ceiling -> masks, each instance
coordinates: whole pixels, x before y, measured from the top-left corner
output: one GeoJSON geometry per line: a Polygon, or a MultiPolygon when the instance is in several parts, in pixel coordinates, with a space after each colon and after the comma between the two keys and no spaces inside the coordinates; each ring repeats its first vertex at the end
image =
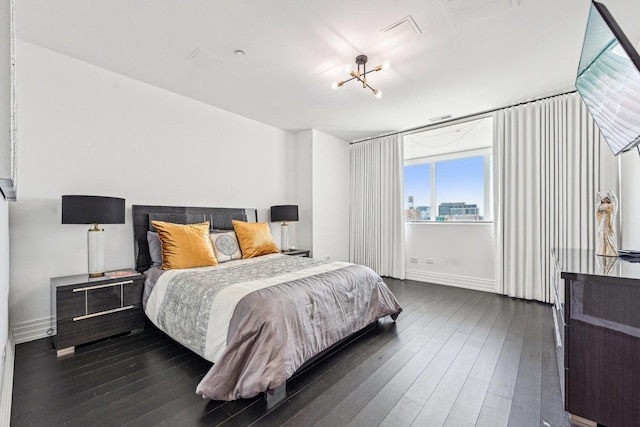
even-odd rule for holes
{"type": "MultiPolygon", "coordinates": [[[[313,128],[349,141],[429,124],[433,118],[448,115],[459,117],[573,89],[589,5],[585,0],[185,0],[16,0],[16,32],[19,39],[276,127],[292,131],[313,128]],[[370,92],[353,81],[332,92],[330,82],[345,79],[344,64],[355,65],[356,55],[368,54],[370,67],[390,59],[392,68],[368,75],[368,83],[384,92],[384,99],[376,100],[370,92]],[[406,21],[386,32],[381,30],[410,16],[421,33],[406,21]],[[239,49],[247,53],[242,56],[233,53],[239,49]]],[[[634,45],[640,40],[640,0],[603,0],[634,45]]]]}

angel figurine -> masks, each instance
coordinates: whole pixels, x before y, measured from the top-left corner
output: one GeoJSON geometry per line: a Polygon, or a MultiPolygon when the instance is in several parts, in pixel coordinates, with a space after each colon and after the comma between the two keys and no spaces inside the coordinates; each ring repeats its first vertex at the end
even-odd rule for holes
{"type": "Polygon", "coordinates": [[[596,225],[597,229],[596,244],[596,248],[595,255],[618,257],[616,234],[614,227],[614,219],[618,209],[618,202],[615,194],[610,190],[605,192],[598,192],[596,196],[596,225]]]}

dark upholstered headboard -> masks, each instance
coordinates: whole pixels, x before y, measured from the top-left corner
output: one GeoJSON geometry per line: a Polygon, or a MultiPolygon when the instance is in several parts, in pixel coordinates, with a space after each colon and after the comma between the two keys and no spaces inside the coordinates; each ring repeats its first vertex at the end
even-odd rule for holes
{"type": "Polygon", "coordinates": [[[257,221],[257,209],[190,207],[133,205],[132,209],[134,232],[134,249],[136,270],[141,272],[146,270],[152,265],[147,238],[147,231],[155,231],[150,221],[157,220],[182,224],[189,224],[209,221],[212,230],[233,230],[232,220],[239,220],[253,222],[257,221]]]}

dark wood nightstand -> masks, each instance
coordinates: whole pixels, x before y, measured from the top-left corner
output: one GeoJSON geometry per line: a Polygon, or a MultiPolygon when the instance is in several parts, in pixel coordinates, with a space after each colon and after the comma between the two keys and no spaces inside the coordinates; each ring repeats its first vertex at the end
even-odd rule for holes
{"type": "Polygon", "coordinates": [[[145,318],[142,306],[142,295],[145,276],[133,270],[117,270],[132,272],[131,276],[109,277],[109,271],[104,277],[92,278],[87,274],[51,278],[51,293],[52,309],[56,315],[57,335],[55,340],[58,356],[74,353],[76,345],[82,344],[121,333],[144,330],[145,318]]]}
{"type": "Polygon", "coordinates": [[[291,249],[288,251],[283,251],[280,253],[291,256],[308,257],[310,256],[310,252],[309,250],[295,249],[291,249]]]}

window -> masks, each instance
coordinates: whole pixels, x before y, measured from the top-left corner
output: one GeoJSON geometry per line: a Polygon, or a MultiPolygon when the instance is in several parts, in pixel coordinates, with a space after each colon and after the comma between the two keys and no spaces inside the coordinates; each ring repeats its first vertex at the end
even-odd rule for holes
{"type": "Polygon", "coordinates": [[[432,165],[429,163],[423,163],[412,165],[406,165],[404,169],[404,181],[405,205],[406,219],[412,221],[427,221],[431,220],[431,171],[432,165]]]}
{"type": "Polygon", "coordinates": [[[404,200],[405,217],[407,221],[417,222],[434,221],[440,222],[449,221],[475,222],[492,220],[492,207],[491,203],[492,189],[492,121],[490,117],[474,122],[470,122],[423,132],[405,137],[404,200]]]}

